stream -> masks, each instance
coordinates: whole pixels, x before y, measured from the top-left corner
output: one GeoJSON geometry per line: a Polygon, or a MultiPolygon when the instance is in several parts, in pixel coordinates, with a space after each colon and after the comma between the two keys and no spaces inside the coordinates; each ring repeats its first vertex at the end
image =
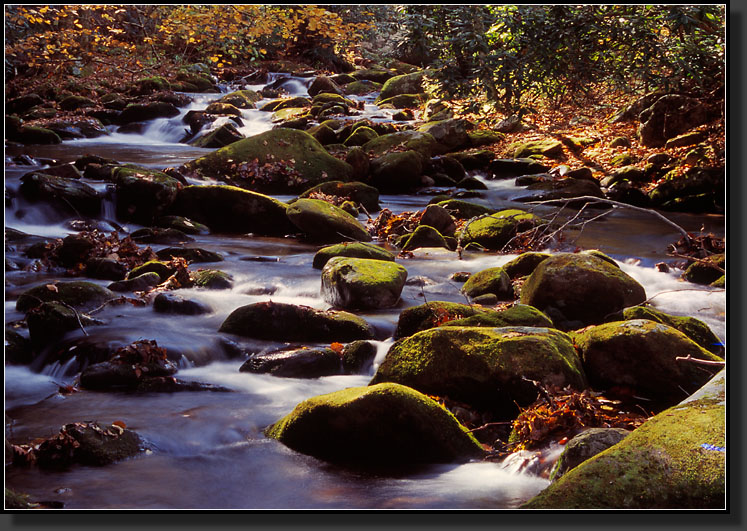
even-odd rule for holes
{"type": "MultiPolygon", "coordinates": [[[[106,324],[68,333],[62,342],[80,341],[119,346],[150,338],[179,358],[179,379],[214,384],[232,389],[232,393],[198,392],[133,394],[80,391],[67,395],[57,394],[58,386],[72,384],[80,369],[71,364],[5,366],[6,437],[17,444],[55,435],[63,424],[82,421],[123,422],[146,441],[147,450],[138,456],[103,467],[74,466],[64,471],[46,471],[35,468],[5,467],[6,486],[40,500],[60,501],[66,509],[507,509],[516,507],[548,486],[548,479],[525,472],[514,460],[417,467],[379,474],[345,469],[293,451],[261,434],[264,428],[292,410],[303,399],[349,387],[366,386],[387,352],[400,311],[407,307],[438,300],[464,302],[459,283],[448,278],[456,271],[474,272],[504,264],[517,255],[465,252],[461,260],[445,249],[417,249],[410,258],[397,258],[408,269],[408,280],[397,308],[359,313],[375,327],[378,352],[370,374],[301,379],[238,372],[245,359],[231,358],[217,329],[230,312],[242,305],[268,300],[328,309],[320,294],[320,272],[312,267],[312,256],[321,247],[289,238],[210,234],[197,236],[189,245],[221,253],[225,259],[208,266],[232,274],[235,283],[230,290],[182,289],[179,295],[205,303],[213,312],[197,316],[174,316],[154,312],[152,306],[110,306],[95,315],[106,324]]],[[[5,227],[42,237],[59,238],[75,232],[40,204],[26,204],[16,193],[22,175],[45,167],[39,160],[52,159],[62,164],[90,154],[158,169],[177,166],[212,151],[179,143],[186,129],[180,118],[188,111],[202,109],[222,94],[190,94],[195,100],[178,117],[154,120],[139,134],[113,133],[105,137],[67,141],[53,146],[6,146],[5,183],[6,191],[5,227]],[[31,156],[37,165],[16,165],[12,158],[23,154],[31,156]]],[[[671,259],[665,249],[681,237],[672,227],[643,212],[618,209],[609,215],[566,235],[572,246],[601,250],[617,260],[624,271],[641,283],[655,308],[676,315],[691,315],[704,321],[724,341],[726,296],[722,291],[681,282],[681,271],[659,272],[654,264],[671,259]]],[[[18,295],[30,287],[57,279],[48,273],[6,269],[5,324],[25,318],[14,306],[18,295]]],[[[513,200],[524,191],[510,180],[492,181],[477,175],[490,188],[472,201],[496,207],[527,208],[513,200]]],[[[666,213],[670,219],[692,233],[702,230],[724,236],[724,216],[666,213]]],[[[394,212],[424,209],[431,195],[382,196],[379,203],[394,212]]],[[[240,131],[247,136],[271,129],[270,113],[245,109],[240,131]]],[[[267,351],[287,345],[278,342],[229,338],[246,350],[267,351]]],[[[377,109],[368,97],[360,118],[390,120],[389,111],[377,109]]],[[[101,219],[115,221],[113,204],[106,204],[101,219]]],[[[291,92],[307,96],[304,80],[297,80],[291,92]]],[[[117,222],[130,234],[141,226],[117,222]]],[[[19,258],[6,243],[6,259],[19,258]]],[[[106,183],[83,180],[101,190],[106,183]]],[[[85,279],[106,286],[110,281],[85,279]]],[[[167,246],[150,244],[154,251],[167,246]]]]}

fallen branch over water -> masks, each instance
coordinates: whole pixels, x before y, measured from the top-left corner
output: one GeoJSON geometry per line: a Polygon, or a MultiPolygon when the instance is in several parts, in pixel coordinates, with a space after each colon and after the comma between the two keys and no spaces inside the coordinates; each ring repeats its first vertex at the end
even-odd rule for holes
{"type": "Polygon", "coordinates": [[[702,359],[694,358],[690,355],[684,357],[676,357],[675,360],[678,361],[687,361],[703,365],[724,367],[727,363],[725,361],[703,360],[702,359]]]}

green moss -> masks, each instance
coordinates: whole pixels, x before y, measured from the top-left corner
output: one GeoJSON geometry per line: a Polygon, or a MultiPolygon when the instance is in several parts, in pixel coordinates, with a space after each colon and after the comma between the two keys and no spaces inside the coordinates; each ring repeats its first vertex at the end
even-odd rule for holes
{"type": "Polygon", "coordinates": [[[352,216],[340,208],[321,200],[301,198],[289,205],[286,211],[288,218],[296,227],[313,238],[323,241],[339,241],[345,239],[351,239],[361,241],[371,241],[371,237],[364,227],[352,216]]]}
{"type": "Polygon", "coordinates": [[[535,155],[541,155],[550,158],[557,158],[563,154],[563,146],[561,142],[556,140],[542,140],[540,141],[534,141],[523,143],[512,144],[507,148],[509,152],[515,158],[522,158],[531,157],[535,155]]]}
{"type": "Polygon", "coordinates": [[[478,272],[470,276],[463,286],[461,291],[466,295],[471,298],[490,293],[494,294],[501,299],[514,299],[514,294],[513,287],[509,277],[502,267],[493,267],[478,272]]]}
{"type": "Polygon", "coordinates": [[[397,304],[407,277],[407,270],[402,266],[392,261],[345,257],[338,256],[330,259],[326,264],[322,272],[321,285],[322,298],[331,304],[342,308],[371,309],[391,307],[397,304]]]}
{"type": "Polygon", "coordinates": [[[693,317],[683,316],[676,316],[670,315],[650,307],[636,306],[635,307],[627,308],[623,311],[623,318],[627,320],[638,319],[646,319],[665,324],[674,328],[683,333],[702,347],[715,354],[720,354],[722,350],[721,342],[718,338],[710,329],[707,324],[693,317]]]}
{"type": "Polygon", "coordinates": [[[356,258],[361,258],[390,261],[395,261],[395,255],[373,243],[357,242],[346,242],[325,247],[315,253],[312,264],[315,269],[322,269],[327,262],[332,258],[338,256],[342,256],[356,258]]]}
{"type": "Polygon", "coordinates": [[[421,248],[449,248],[449,246],[441,233],[434,228],[426,225],[419,225],[412,234],[405,235],[398,241],[398,245],[403,252],[412,251],[421,248]]]}
{"type": "Polygon", "coordinates": [[[497,311],[488,311],[477,313],[473,316],[455,320],[444,323],[443,326],[472,326],[495,327],[520,326],[528,327],[549,328],[553,328],[553,323],[545,314],[533,307],[521,304],[516,304],[508,309],[497,311]]]}
{"type": "Polygon", "coordinates": [[[536,509],[675,509],[724,508],[726,503],[725,482],[725,454],[702,446],[725,447],[725,409],[722,385],[719,396],[687,401],[656,415],[619,443],[574,468],[522,507],[536,509]]]}
{"type": "Polygon", "coordinates": [[[265,434],[300,452],[309,454],[329,461],[358,464],[405,464],[464,460],[482,455],[483,451],[475,438],[444,408],[429,398],[407,387],[394,384],[382,384],[366,387],[352,388],[311,398],[301,403],[289,414],[266,429],[265,434]]]}
{"type": "Polygon", "coordinates": [[[530,228],[541,222],[541,219],[533,214],[517,209],[501,210],[494,214],[477,219],[468,224],[457,236],[462,245],[465,246],[470,243],[477,243],[489,249],[500,249],[504,246],[519,232],[530,228]]]}
{"type": "Polygon", "coordinates": [[[450,199],[438,202],[436,204],[444,208],[454,217],[458,219],[470,219],[474,217],[486,215],[491,215],[496,213],[495,209],[478,204],[457,199],[450,199]]]}
{"type": "Polygon", "coordinates": [[[424,156],[430,157],[439,153],[441,149],[431,134],[410,130],[397,132],[382,135],[366,143],[362,147],[365,152],[370,152],[375,158],[395,148],[414,151],[424,156]]]}
{"type": "Polygon", "coordinates": [[[503,268],[512,280],[521,277],[530,275],[539,264],[551,255],[547,253],[531,252],[525,252],[518,256],[514,259],[504,265],[503,268]]]}
{"type": "Polygon", "coordinates": [[[233,284],[233,277],[229,274],[219,270],[205,269],[207,270],[200,270],[192,273],[192,277],[196,286],[211,289],[230,289],[233,284]]]}

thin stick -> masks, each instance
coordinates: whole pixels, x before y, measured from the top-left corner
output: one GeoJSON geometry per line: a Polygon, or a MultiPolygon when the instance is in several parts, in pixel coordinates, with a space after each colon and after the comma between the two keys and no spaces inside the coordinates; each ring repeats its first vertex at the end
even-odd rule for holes
{"type": "Polygon", "coordinates": [[[703,360],[702,359],[694,358],[690,355],[684,357],[676,357],[675,360],[680,361],[687,361],[703,365],[714,366],[719,366],[723,367],[726,365],[726,361],[703,360]]]}

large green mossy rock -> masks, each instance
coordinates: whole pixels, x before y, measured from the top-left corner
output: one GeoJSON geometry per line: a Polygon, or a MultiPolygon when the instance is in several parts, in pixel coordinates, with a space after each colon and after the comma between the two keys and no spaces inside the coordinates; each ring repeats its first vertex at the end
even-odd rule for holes
{"type": "Polygon", "coordinates": [[[436,141],[448,150],[454,150],[469,145],[468,126],[468,121],[461,119],[444,119],[446,120],[429,121],[418,128],[418,131],[432,135],[436,141]]]}
{"type": "Polygon", "coordinates": [[[637,396],[643,396],[659,407],[668,407],[680,401],[703,385],[719,369],[691,362],[686,362],[675,358],[688,357],[710,361],[722,361],[722,359],[701,347],[681,332],[664,324],[644,319],[636,319],[625,321],[618,321],[587,328],[573,334],[574,342],[581,358],[590,383],[596,388],[628,387],[633,389],[637,396]]]}
{"type": "Polygon", "coordinates": [[[423,92],[423,80],[427,71],[418,71],[413,73],[400,75],[392,77],[386,80],[376,101],[379,102],[398,95],[405,94],[417,94],[423,92]]]}
{"type": "Polygon", "coordinates": [[[299,197],[304,198],[312,197],[316,194],[324,194],[347,199],[363,206],[369,212],[374,212],[380,210],[379,199],[379,191],[374,187],[361,182],[353,182],[331,181],[316,185],[302,193],[299,197]]]}
{"type": "Polygon", "coordinates": [[[527,158],[533,155],[541,155],[550,158],[557,158],[563,155],[563,144],[557,140],[540,140],[522,143],[512,144],[507,148],[515,159],[527,158]]]}
{"type": "Polygon", "coordinates": [[[340,208],[319,199],[298,199],[289,205],[286,211],[287,218],[301,231],[316,241],[331,242],[337,242],[345,240],[370,241],[372,237],[357,219],[340,208]]]}
{"type": "Polygon", "coordinates": [[[450,412],[428,397],[405,386],[389,383],[365,387],[351,388],[311,398],[301,403],[289,414],[266,429],[265,434],[296,451],[328,461],[361,466],[374,465],[379,466],[464,461],[484,455],[479,443],[456,419],[450,412]]]}
{"type": "Polygon", "coordinates": [[[665,324],[674,328],[683,333],[702,347],[711,352],[721,356],[724,349],[721,341],[713,332],[706,323],[696,318],[687,316],[676,316],[665,313],[650,307],[642,306],[635,306],[622,311],[622,319],[616,318],[611,320],[621,320],[644,319],[665,324]]]}
{"type": "Polygon", "coordinates": [[[188,173],[195,173],[201,176],[218,179],[239,187],[265,193],[299,193],[321,182],[330,181],[350,181],[353,173],[352,166],[330,155],[314,137],[300,130],[283,128],[277,128],[251,137],[245,138],[185,164],[182,168],[188,173]]]}
{"type": "Polygon", "coordinates": [[[394,334],[395,340],[410,336],[420,331],[440,326],[460,326],[473,327],[477,326],[494,327],[519,326],[529,327],[552,328],[554,324],[547,316],[535,308],[526,305],[516,304],[507,309],[495,310],[475,305],[471,305],[442,301],[435,301],[407,308],[401,312],[398,321],[394,334]]]}
{"type": "Polygon", "coordinates": [[[683,402],[662,412],[650,419],[619,443],[577,466],[521,507],[529,509],[724,509],[726,505],[726,415],[725,388],[726,374],[723,370],[696,393],[683,402]]]}
{"type": "Polygon", "coordinates": [[[424,185],[423,174],[424,168],[423,157],[413,149],[401,152],[390,152],[372,160],[370,167],[370,183],[383,193],[397,194],[411,192],[420,188],[424,185]]]}
{"type": "Polygon", "coordinates": [[[517,233],[528,230],[542,222],[541,218],[535,215],[519,209],[507,209],[477,219],[466,225],[456,236],[464,248],[471,243],[476,243],[488,249],[501,250],[517,233]]]}
{"type": "Polygon", "coordinates": [[[507,300],[514,299],[514,290],[510,278],[502,267],[493,267],[478,272],[470,276],[463,286],[461,290],[468,297],[473,298],[488,294],[494,294],[501,300],[507,300]]]}
{"type": "Polygon", "coordinates": [[[687,281],[699,284],[710,284],[714,282],[724,275],[724,271],[726,267],[725,253],[716,255],[712,255],[702,261],[695,262],[688,266],[684,273],[682,274],[682,278],[687,281]]]}
{"type": "Polygon", "coordinates": [[[347,312],[339,311],[324,311],[304,306],[271,302],[261,302],[240,307],[233,311],[222,323],[219,332],[258,339],[287,341],[346,342],[362,339],[372,339],[374,335],[372,326],[362,318],[347,312]]]}
{"type": "Polygon", "coordinates": [[[116,203],[117,215],[119,219],[130,220],[146,225],[152,224],[155,218],[166,212],[176,198],[177,193],[182,186],[178,180],[164,173],[157,171],[135,166],[122,166],[115,168],[112,172],[113,179],[116,184],[116,203]]]}
{"type": "Polygon", "coordinates": [[[445,396],[482,408],[488,409],[508,418],[517,413],[516,406],[525,407],[537,399],[537,389],[529,380],[534,380],[546,385],[584,389],[587,384],[583,369],[569,336],[554,329],[527,327],[506,327],[498,328],[453,326],[428,329],[394,343],[374,376],[372,383],[394,382],[410,386],[424,393],[445,396]]]}
{"type": "Polygon", "coordinates": [[[291,224],[286,215],[286,204],[271,197],[232,186],[220,185],[209,185],[207,186],[188,186],[180,189],[171,210],[173,213],[184,216],[207,226],[213,231],[228,233],[252,233],[260,235],[274,235],[281,236],[295,232],[296,228],[291,224]]]}
{"type": "Polygon", "coordinates": [[[412,234],[405,235],[398,241],[398,245],[403,252],[409,252],[421,248],[450,248],[449,243],[439,231],[432,227],[427,225],[419,225],[412,234]]]}
{"type": "Polygon", "coordinates": [[[262,95],[257,92],[252,90],[238,90],[225,95],[215,102],[230,104],[241,109],[252,109],[256,108],[256,103],[262,99],[262,95]]]}
{"type": "Polygon", "coordinates": [[[540,263],[551,256],[550,254],[538,252],[526,252],[521,254],[514,259],[503,265],[503,268],[512,280],[514,279],[530,275],[540,263]]]}
{"type": "Polygon", "coordinates": [[[376,309],[393,307],[398,303],[407,278],[407,270],[401,265],[391,261],[337,256],[329,260],[323,268],[321,278],[321,293],[324,300],[333,306],[349,309],[376,309]]]}
{"type": "Polygon", "coordinates": [[[314,254],[312,265],[315,269],[322,269],[330,259],[339,256],[347,257],[389,261],[394,262],[396,257],[392,253],[373,243],[355,242],[346,242],[324,247],[314,254]]]}
{"type": "Polygon", "coordinates": [[[604,322],[606,317],[627,307],[637,305],[646,300],[645,290],[636,280],[608,261],[588,253],[560,253],[544,260],[535,268],[522,287],[520,299],[522,303],[536,307],[550,316],[558,327],[566,330],[604,322]]]}
{"type": "Polygon", "coordinates": [[[411,150],[416,152],[426,159],[444,152],[443,147],[430,134],[412,130],[405,130],[397,132],[380,135],[380,136],[363,144],[362,148],[366,153],[370,153],[374,157],[378,157],[392,150],[403,151],[411,150]]]}

